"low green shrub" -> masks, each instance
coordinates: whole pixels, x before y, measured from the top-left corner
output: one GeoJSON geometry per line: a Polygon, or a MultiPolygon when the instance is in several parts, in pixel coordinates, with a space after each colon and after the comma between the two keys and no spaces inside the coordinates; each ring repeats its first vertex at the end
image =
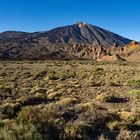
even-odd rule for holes
{"type": "Polygon", "coordinates": [[[129,91],[130,100],[131,99],[140,99],[140,90],[137,90],[136,89],[129,91]]]}
{"type": "Polygon", "coordinates": [[[140,136],[140,132],[138,131],[134,131],[134,132],[127,130],[121,130],[118,135],[117,134],[116,140],[139,140],[140,136]]]}
{"type": "Polygon", "coordinates": [[[14,122],[10,122],[9,124],[5,124],[4,128],[1,128],[0,131],[0,139],[3,140],[43,140],[42,136],[38,131],[34,125],[30,124],[26,125],[21,123],[19,124],[18,124],[14,122]]]}
{"type": "Polygon", "coordinates": [[[79,124],[72,124],[65,127],[64,132],[63,138],[64,137],[63,139],[72,139],[70,140],[74,139],[72,140],[80,139],[84,139],[82,140],[86,139],[90,139],[91,138],[92,130],[92,126],[87,124],[81,124],[83,123],[79,124]]]}
{"type": "Polygon", "coordinates": [[[43,139],[44,140],[53,140],[58,138],[58,130],[55,123],[55,120],[61,116],[57,116],[54,112],[44,108],[44,109],[39,108],[35,107],[25,107],[19,114],[16,120],[17,123],[21,123],[25,125],[34,125],[38,132],[39,133],[40,133],[43,139]]]}
{"type": "Polygon", "coordinates": [[[105,92],[106,93],[102,93],[102,94],[96,96],[96,100],[98,100],[102,102],[112,102],[116,97],[110,94],[105,92]]]}
{"type": "Polygon", "coordinates": [[[76,103],[77,99],[76,98],[66,97],[67,98],[63,98],[58,101],[57,104],[61,106],[65,106],[76,103]]]}
{"type": "Polygon", "coordinates": [[[32,80],[36,80],[36,79],[44,77],[47,73],[47,70],[43,70],[41,71],[40,71],[34,74],[32,78],[34,79],[32,80]]]}
{"type": "Polygon", "coordinates": [[[2,107],[2,111],[3,109],[2,113],[8,115],[9,118],[12,118],[16,116],[17,112],[19,112],[21,109],[21,104],[19,103],[5,103],[2,107]]]}
{"type": "Polygon", "coordinates": [[[130,86],[137,86],[135,87],[140,86],[140,79],[132,79],[128,80],[125,84],[125,85],[130,86]]]}

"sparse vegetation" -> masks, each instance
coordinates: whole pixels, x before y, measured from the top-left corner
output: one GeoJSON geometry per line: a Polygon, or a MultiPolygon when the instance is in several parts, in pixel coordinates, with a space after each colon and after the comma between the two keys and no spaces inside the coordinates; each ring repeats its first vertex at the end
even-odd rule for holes
{"type": "Polygon", "coordinates": [[[140,109],[139,111],[140,92],[139,88],[140,84],[139,75],[140,63],[135,63],[119,62],[113,63],[86,61],[46,61],[36,62],[38,61],[30,62],[9,62],[5,61],[0,63],[0,137],[1,140],[55,140],[55,139],[60,140],[87,140],[91,139],[108,140],[122,140],[134,138],[134,140],[139,138],[140,124],[140,109]]]}

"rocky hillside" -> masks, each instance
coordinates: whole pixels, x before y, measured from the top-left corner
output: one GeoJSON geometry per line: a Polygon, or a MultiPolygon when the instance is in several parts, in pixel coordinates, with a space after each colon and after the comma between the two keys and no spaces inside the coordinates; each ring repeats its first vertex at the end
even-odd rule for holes
{"type": "Polygon", "coordinates": [[[76,23],[76,24],[58,28],[44,32],[38,32],[32,33],[20,32],[10,31],[4,32],[0,34],[0,59],[3,60],[34,60],[55,59],[94,59],[96,60],[101,58],[104,56],[113,54],[118,54],[118,50],[120,53],[120,49],[127,44],[128,44],[132,41],[130,40],[122,37],[118,35],[104,29],[88,24],[80,22],[76,23]]]}

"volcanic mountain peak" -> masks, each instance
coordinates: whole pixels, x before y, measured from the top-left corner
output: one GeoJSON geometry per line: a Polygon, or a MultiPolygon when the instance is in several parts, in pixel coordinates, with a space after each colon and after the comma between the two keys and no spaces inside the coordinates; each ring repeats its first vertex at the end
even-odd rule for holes
{"type": "Polygon", "coordinates": [[[96,26],[83,22],[78,22],[75,24],[56,28],[48,31],[42,32],[29,33],[21,32],[5,32],[0,34],[0,59],[40,59],[55,58],[66,59],[64,58],[73,59],[77,58],[80,59],[99,59],[105,55],[115,54],[114,53],[117,47],[118,48],[117,50],[125,45],[130,43],[132,41],[116,34],[96,26]]]}
{"type": "Polygon", "coordinates": [[[88,25],[84,22],[78,22],[76,23],[80,29],[82,27],[86,25],[88,25]]]}
{"type": "Polygon", "coordinates": [[[110,47],[114,44],[116,44],[120,47],[121,47],[129,43],[131,40],[125,38],[116,34],[106,30],[93,25],[82,22],[79,22],[73,25],[66,26],[57,28],[44,33],[44,37],[45,35],[51,43],[64,43],[71,44],[76,43],[91,44],[95,41],[97,41],[105,47],[110,47]]]}

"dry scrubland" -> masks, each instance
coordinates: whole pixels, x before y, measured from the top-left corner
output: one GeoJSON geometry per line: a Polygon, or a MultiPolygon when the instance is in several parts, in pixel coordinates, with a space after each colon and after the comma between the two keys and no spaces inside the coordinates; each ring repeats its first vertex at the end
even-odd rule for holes
{"type": "Polygon", "coordinates": [[[108,140],[112,139],[123,140],[140,140],[140,67],[140,63],[132,63],[124,62],[108,63],[88,61],[49,61],[47,62],[0,62],[0,140],[68,140],[87,139],[108,140]]]}

